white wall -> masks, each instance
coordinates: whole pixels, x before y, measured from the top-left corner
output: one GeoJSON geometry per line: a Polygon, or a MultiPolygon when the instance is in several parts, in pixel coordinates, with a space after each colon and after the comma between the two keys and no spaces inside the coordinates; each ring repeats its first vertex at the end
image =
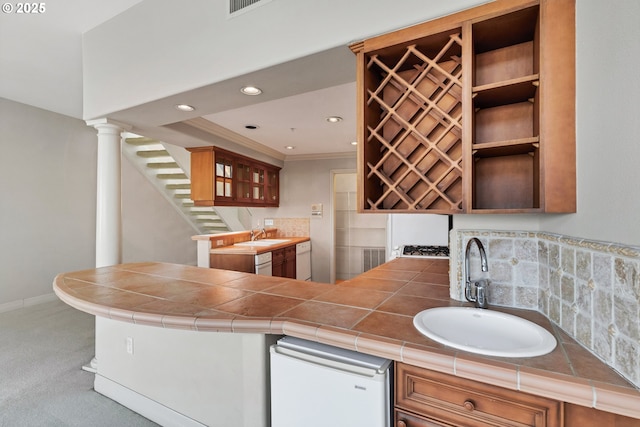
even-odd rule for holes
{"type": "MultiPolygon", "coordinates": [[[[123,322],[97,316],[96,321],[96,357],[99,361],[97,366],[96,389],[100,393],[115,392],[108,396],[128,406],[134,403],[139,403],[139,399],[127,399],[131,390],[155,402],[170,408],[185,416],[211,427],[264,427],[269,425],[268,371],[269,357],[269,346],[275,343],[277,336],[261,334],[211,332],[171,329],[123,322]],[[120,387],[100,389],[104,377],[120,387]],[[126,352],[127,337],[132,340],[132,355],[126,352]]],[[[136,411],[163,425],[171,425],[166,419],[158,418],[163,414],[152,405],[136,406],[136,411]]],[[[190,425],[185,422],[173,425],[190,425]]]]}
{"type": "Polygon", "coordinates": [[[331,170],[355,169],[356,164],[355,156],[348,158],[313,160],[287,161],[280,173],[281,184],[280,208],[262,208],[250,209],[253,215],[252,224],[267,218],[281,217],[286,218],[310,218],[310,236],[312,243],[312,275],[313,281],[331,283],[331,262],[334,250],[333,245],[333,197],[331,189],[331,170]],[[311,205],[315,203],[322,203],[324,214],[321,218],[311,216],[311,205]]]}
{"type": "Polygon", "coordinates": [[[60,272],[89,268],[95,266],[95,247],[96,163],[97,139],[95,130],[86,126],[82,121],[0,98],[0,217],[0,308],[32,298],[51,293],[53,278],[60,272]]]}
{"type": "Polygon", "coordinates": [[[198,234],[167,201],[159,191],[127,160],[123,158],[122,165],[122,179],[123,183],[122,192],[123,262],[135,262],[158,261],[192,265],[196,265],[196,243],[191,240],[191,236],[198,234]]]}
{"type": "MultiPolygon", "coordinates": [[[[18,307],[30,299],[52,295],[52,281],[58,273],[95,267],[95,227],[97,140],[96,130],[87,126],[83,121],[0,98],[0,262],[0,311],[18,307]]],[[[171,209],[167,202],[146,183],[140,180],[142,176],[123,160],[123,261],[153,260],[195,264],[195,244],[189,240],[193,233],[171,209]]]]}
{"type": "Polygon", "coordinates": [[[640,65],[640,27],[637,22],[640,15],[640,2],[633,0],[618,0],[614,3],[585,0],[577,0],[577,115],[578,213],[574,215],[545,217],[541,223],[541,229],[568,235],[640,246],[640,228],[638,219],[640,215],[640,115],[640,81],[637,76],[640,65]]]}

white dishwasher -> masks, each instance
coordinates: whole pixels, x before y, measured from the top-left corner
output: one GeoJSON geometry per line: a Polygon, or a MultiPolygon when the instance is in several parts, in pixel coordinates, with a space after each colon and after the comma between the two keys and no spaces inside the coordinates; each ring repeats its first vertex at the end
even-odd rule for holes
{"type": "Polygon", "coordinates": [[[260,275],[272,276],[272,252],[267,252],[255,255],[255,274],[260,275]]]}
{"type": "Polygon", "coordinates": [[[388,427],[391,421],[391,361],[381,358],[292,337],[284,337],[270,348],[271,380],[271,413],[272,427],[317,427],[338,426],[361,427],[388,427]]]}
{"type": "Polygon", "coordinates": [[[300,280],[311,281],[311,241],[307,241],[296,244],[296,279],[300,280]]]}

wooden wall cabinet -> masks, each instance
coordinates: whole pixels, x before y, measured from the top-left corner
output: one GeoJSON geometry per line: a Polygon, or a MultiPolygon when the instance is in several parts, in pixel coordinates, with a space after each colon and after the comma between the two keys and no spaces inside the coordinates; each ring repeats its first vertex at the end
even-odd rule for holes
{"type": "Polygon", "coordinates": [[[191,197],[196,206],[240,206],[263,207],[277,207],[279,203],[279,172],[281,168],[215,147],[197,147],[188,149],[191,153],[191,197]]]}
{"type": "Polygon", "coordinates": [[[576,212],[575,153],[575,0],[498,0],[489,4],[363,41],[351,46],[357,57],[359,211],[454,213],[576,212]]]}

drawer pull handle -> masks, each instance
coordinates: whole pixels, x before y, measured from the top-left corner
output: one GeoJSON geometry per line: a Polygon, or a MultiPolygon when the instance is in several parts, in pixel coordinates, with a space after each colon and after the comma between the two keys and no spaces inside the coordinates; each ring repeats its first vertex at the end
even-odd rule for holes
{"type": "Polygon", "coordinates": [[[403,420],[399,420],[397,424],[397,427],[407,427],[407,425],[405,421],[403,420]]]}
{"type": "Polygon", "coordinates": [[[475,410],[475,403],[471,400],[466,400],[463,404],[463,406],[466,410],[471,411],[475,410]]]}

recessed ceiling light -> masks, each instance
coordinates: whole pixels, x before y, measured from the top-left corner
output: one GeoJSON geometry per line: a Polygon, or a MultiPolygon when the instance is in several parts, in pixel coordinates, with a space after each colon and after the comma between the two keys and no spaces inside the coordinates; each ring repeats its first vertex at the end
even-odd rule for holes
{"type": "Polygon", "coordinates": [[[283,147],[288,150],[294,150],[295,148],[295,146],[290,146],[291,145],[283,147]]]}
{"type": "Polygon", "coordinates": [[[175,105],[175,108],[181,111],[186,112],[190,112],[195,110],[195,108],[193,106],[185,104],[177,104],[179,105],[175,105]]]}
{"type": "Polygon", "coordinates": [[[262,91],[260,88],[253,86],[245,86],[240,89],[240,90],[243,94],[253,96],[258,95],[262,93],[262,91]]]}
{"type": "Polygon", "coordinates": [[[353,141],[349,143],[353,146],[356,146],[357,145],[357,141],[353,141]]]}
{"type": "Polygon", "coordinates": [[[327,117],[326,120],[331,123],[337,123],[343,120],[341,117],[337,116],[329,116],[331,117],[327,117]]]}
{"type": "Polygon", "coordinates": [[[249,130],[255,130],[259,128],[259,126],[250,124],[246,125],[244,127],[249,130]]]}

